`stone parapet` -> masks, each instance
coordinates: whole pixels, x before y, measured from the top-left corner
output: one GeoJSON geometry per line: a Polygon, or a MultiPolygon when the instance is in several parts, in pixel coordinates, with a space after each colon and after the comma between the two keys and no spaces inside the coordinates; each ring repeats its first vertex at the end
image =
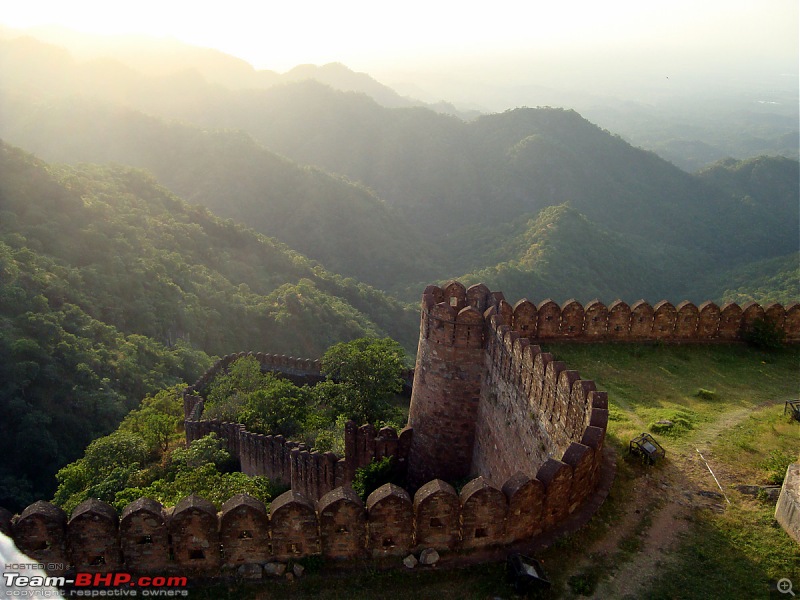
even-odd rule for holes
{"type": "Polygon", "coordinates": [[[778,500],[775,513],[775,519],[792,538],[800,545],[800,463],[795,463],[788,466],[787,471],[778,500]]]}

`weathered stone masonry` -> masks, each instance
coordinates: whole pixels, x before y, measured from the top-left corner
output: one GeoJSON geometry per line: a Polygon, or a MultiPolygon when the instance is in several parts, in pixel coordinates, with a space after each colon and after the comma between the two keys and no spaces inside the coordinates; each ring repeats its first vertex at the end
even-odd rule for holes
{"type": "MultiPolygon", "coordinates": [[[[515,330],[514,311],[499,292],[491,292],[483,284],[466,288],[456,281],[444,287],[430,286],[423,293],[419,344],[408,426],[413,430],[408,458],[408,476],[413,486],[432,479],[475,478],[462,489],[460,546],[475,547],[529,538],[540,532],[555,527],[577,509],[594,490],[597,483],[608,416],[606,393],[596,391],[594,382],[584,380],[529,341],[539,330],[535,320],[538,316],[531,303],[519,303],[515,330]],[[480,498],[479,509],[471,510],[473,498],[480,498]]],[[[417,519],[418,534],[426,532],[417,519]]]]}
{"type": "MultiPolygon", "coordinates": [[[[203,390],[215,375],[244,353],[223,358],[183,395],[188,443],[214,430],[222,437],[246,474],[263,474],[293,486],[268,507],[244,494],[228,500],[219,512],[204,499],[191,495],[170,510],[145,497],[130,504],[120,514],[99,500],[86,500],[68,517],[60,508],[41,500],[15,517],[0,508],[0,531],[11,535],[20,549],[38,561],[82,570],[186,573],[212,576],[234,567],[320,554],[334,560],[391,557],[428,547],[444,550],[470,550],[536,540],[539,533],[557,528],[594,495],[600,472],[608,414],[606,395],[540,348],[538,340],[612,341],[735,342],[756,318],[765,318],[784,329],[788,341],[800,341],[800,306],[717,305],[622,303],[556,304],[549,300],[536,305],[524,299],[513,306],[481,284],[468,288],[455,281],[442,288],[430,285],[423,294],[418,355],[408,427],[401,432],[348,423],[345,434],[345,457],[316,453],[282,437],[252,434],[239,424],[202,420],[203,390]],[[381,456],[393,456],[407,468],[414,495],[390,483],[374,491],[364,504],[348,486],[356,469],[381,456]],[[471,478],[458,494],[449,481],[471,478]]],[[[254,355],[266,369],[279,371],[302,383],[320,379],[319,362],[258,353],[254,355]]]]}

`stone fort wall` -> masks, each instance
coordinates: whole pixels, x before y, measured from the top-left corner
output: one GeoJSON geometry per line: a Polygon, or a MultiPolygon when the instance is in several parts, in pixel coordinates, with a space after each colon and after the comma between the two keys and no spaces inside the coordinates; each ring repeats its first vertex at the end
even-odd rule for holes
{"type": "Polygon", "coordinates": [[[214,576],[229,568],[319,555],[336,560],[402,557],[430,546],[441,551],[470,551],[514,543],[549,527],[543,516],[549,507],[564,502],[570,485],[547,485],[520,476],[498,491],[482,478],[473,479],[458,492],[448,483],[437,479],[419,488],[413,496],[397,485],[387,484],[373,492],[364,503],[348,486],[336,488],[315,502],[292,489],[272,501],[268,508],[249,496],[239,495],[226,502],[220,511],[202,497],[190,496],[169,510],[147,497],[134,501],[119,514],[110,505],[95,499],[86,500],[68,516],[58,507],[40,500],[14,518],[6,511],[0,512],[0,530],[13,538],[19,549],[56,575],[73,570],[104,572],[124,569],[139,573],[169,573],[214,576]],[[522,514],[526,528],[517,520],[522,514]]]}
{"type": "MultiPolygon", "coordinates": [[[[278,372],[298,383],[315,383],[322,380],[319,361],[260,353],[241,353],[225,356],[216,362],[195,384],[184,391],[184,408],[186,439],[188,444],[213,432],[225,441],[227,450],[240,462],[242,472],[251,476],[262,475],[288,486],[315,501],[332,490],[352,482],[356,469],[387,456],[395,458],[397,469],[404,471],[412,432],[408,428],[398,433],[394,428],[384,427],[378,431],[370,424],[359,426],[353,421],[346,423],[344,436],[345,456],[340,457],[331,452],[320,453],[309,448],[303,443],[286,439],[280,435],[264,435],[248,431],[244,425],[203,418],[204,392],[209,383],[235,360],[248,356],[256,357],[264,371],[278,372]]],[[[413,372],[403,373],[403,378],[410,381],[413,372]]]]}
{"type": "Polygon", "coordinates": [[[429,286],[423,294],[418,352],[408,426],[413,430],[408,458],[408,473],[412,486],[432,479],[479,478],[496,491],[505,493],[510,513],[506,527],[516,529],[520,538],[528,538],[556,526],[582,505],[597,487],[608,418],[607,395],[543,351],[529,339],[533,329],[515,330],[503,295],[478,284],[467,289],[461,283],[453,282],[443,288],[429,286]],[[511,497],[518,492],[526,500],[512,502],[511,497]]]}
{"type": "MultiPolygon", "coordinates": [[[[248,474],[263,474],[291,484],[293,488],[266,506],[244,494],[231,499],[219,511],[204,499],[192,495],[168,510],[146,497],[129,504],[120,514],[99,500],[87,500],[68,516],[59,508],[40,500],[15,517],[0,508],[0,531],[12,536],[20,549],[39,562],[96,571],[179,572],[215,575],[227,567],[293,559],[317,554],[336,559],[397,557],[422,548],[467,551],[531,541],[565,523],[581,506],[596,508],[608,413],[606,395],[540,348],[535,342],[552,339],[583,340],[734,342],[756,318],[766,318],[783,327],[789,341],[800,341],[799,306],[717,305],[625,304],[531,303],[524,299],[511,307],[499,292],[453,282],[443,288],[429,286],[423,295],[418,356],[408,428],[400,432],[347,424],[344,457],[318,453],[278,436],[263,436],[247,432],[242,425],[202,419],[202,391],[214,376],[244,353],[223,358],[193,386],[184,395],[187,442],[216,430],[248,474]],[[356,468],[382,456],[394,456],[407,467],[413,493],[392,484],[381,486],[363,503],[348,487],[356,468]],[[469,481],[457,492],[446,479],[469,481]]],[[[318,362],[256,353],[263,366],[309,383],[321,377],[318,362]]]]}
{"type": "Polygon", "coordinates": [[[652,305],[642,299],[630,305],[618,299],[607,306],[596,300],[583,305],[574,300],[569,300],[560,305],[549,299],[534,304],[525,298],[512,306],[503,300],[499,309],[505,323],[522,336],[534,340],[554,340],[596,342],[636,342],[651,341],[704,343],[741,341],[745,332],[759,319],[768,321],[784,333],[787,342],[800,342],[800,302],[785,306],[775,303],[763,307],[754,301],[744,304],[728,303],[721,306],[709,301],[697,306],[687,300],[676,305],[664,300],[652,305]]]}

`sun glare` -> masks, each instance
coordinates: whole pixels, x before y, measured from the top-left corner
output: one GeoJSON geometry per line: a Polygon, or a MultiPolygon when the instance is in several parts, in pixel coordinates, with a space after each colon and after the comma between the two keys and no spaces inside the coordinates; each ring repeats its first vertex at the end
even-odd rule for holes
{"type": "Polygon", "coordinates": [[[700,2],[685,0],[642,2],[638,0],[582,1],[547,3],[500,0],[492,4],[446,0],[434,2],[411,0],[398,5],[364,0],[316,1],[302,0],[290,3],[260,2],[237,0],[221,3],[141,0],[135,3],[77,0],[71,2],[31,0],[4,5],[0,23],[17,29],[54,24],[89,34],[136,34],[174,38],[191,44],[212,47],[248,60],[258,68],[287,69],[297,64],[339,61],[359,69],[382,62],[435,60],[441,58],[488,55],[512,52],[581,51],[587,48],[666,45],[716,50],[723,42],[731,47],[749,39],[787,39],[796,46],[797,9],[795,0],[706,0],[700,2]]]}

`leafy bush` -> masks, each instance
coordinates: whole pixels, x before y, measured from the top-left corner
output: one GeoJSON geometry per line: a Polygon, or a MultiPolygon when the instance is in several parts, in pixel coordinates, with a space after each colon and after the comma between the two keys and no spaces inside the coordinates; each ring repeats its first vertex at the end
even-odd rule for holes
{"type": "Polygon", "coordinates": [[[321,361],[322,370],[328,379],[328,387],[322,387],[330,392],[329,398],[336,411],[358,422],[367,422],[374,423],[381,419],[385,419],[390,411],[389,401],[392,396],[402,390],[403,381],[400,375],[404,365],[405,354],[401,346],[395,341],[389,338],[377,339],[362,338],[351,341],[337,344],[328,349],[321,361]]]}
{"type": "Polygon", "coordinates": [[[716,397],[716,391],[708,390],[703,388],[699,388],[696,394],[696,396],[702,399],[707,400],[714,400],[716,397]]]}
{"type": "Polygon", "coordinates": [[[369,464],[356,470],[355,476],[352,485],[353,490],[365,501],[372,492],[387,483],[399,483],[395,467],[394,462],[390,457],[385,457],[379,460],[374,460],[369,464]]]}
{"type": "Polygon", "coordinates": [[[771,321],[761,318],[755,320],[751,325],[743,334],[743,339],[752,346],[766,350],[776,350],[784,347],[785,332],[771,321]]]}
{"type": "Polygon", "coordinates": [[[789,465],[796,461],[799,457],[777,450],[772,450],[760,466],[767,471],[766,483],[773,485],[782,485],[789,465]]]}
{"type": "Polygon", "coordinates": [[[248,395],[240,412],[238,422],[244,423],[250,431],[267,434],[278,435],[283,435],[289,438],[293,438],[301,434],[306,427],[306,421],[313,409],[312,405],[313,399],[308,387],[298,387],[288,380],[282,379],[270,373],[265,376],[262,388],[255,391],[248,395]]]}
{"type": "Polygon", "coordinates": [[[306,439],[311,446],[318,452],[333,452],[339,456],[343,456],[345,452],[344,443],[344,431],[347,420],[344,415],[339,415],[336,419],[335,423],[326,427],[319,428],[309,431],[306,439]]]}

